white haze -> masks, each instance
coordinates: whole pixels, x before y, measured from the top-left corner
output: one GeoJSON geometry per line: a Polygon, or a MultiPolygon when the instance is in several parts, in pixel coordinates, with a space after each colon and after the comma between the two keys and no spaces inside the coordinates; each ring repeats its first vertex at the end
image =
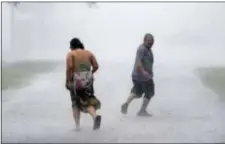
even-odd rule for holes
{"type": "Polygon", "coordinates": [[[98,3],[98,8],[90,9],[85,3],[22,3],[15,10],[14,27],[15,31],[13,35],[11,31],[11,8],[7,3],[3,3],[3,34],[3,60],[7,61],[11,61],[27,59],[50,59],[63,60],[68,49],[69,45],[69,40],[73,37],[79,37],[84,43],[87,48],[95,53],[100,61],[108,61],[128,63],[133,63],[133,59],[138,45],[142,42],[143,35],[148,32],[152,33],[155,37],[154,51],[156,58],[156,63],[161,64],[225,64],[225,44],[224,40],[225,36],[225,17],[224,15],[225,3],[98,3]]]}
{"type": "MultiPolygon", "coordinates": [[[[14,62],[22,60],[41,59],[64,61],[66,54],[69,50],[69,42],[71,38],[78,37],[82,40],[86,48],[92,51],[96,56],[100,64],[100,68],[95,77],[95,93],[102,103],[100,113],[103,118],[101,130],[95,133],[91,131],[92,119],[87,115],[82,115],[81,132],[75,134],[71,110],[71,102],[68,91],[64,88],[65,78],[65,67],[59,64],[51,73],[43,73],[31,78],[29,85],[17,90],[8,89],[3,91],[4,96],[2,124],[3,130],[3,142],[46,142],[73,142],[149,142],[224,142],[225,116],[224,110],[225,106],[220,96],[205,87],[193,72],[194,68],[206,66],[225,65],[225,3],[139,3],[98,3],[98,8],[90,9],[87,4],[81,3],[21,3],[14,11],[14,24],[11,23],[11,8],[7,3],[3,3],[2,10],[2,49],[4,62],[14,62]],[[141,100],[133,102],[126,117],[120,115],[120,107],[127,97],[132,85],[130,76],[137,47],[142,43],[144,34],[149,32],[155,36],[155,44],[153,48],[155,56],[155,63],[154,67],[156,90],[156,94],[147,109],[154,115],[149,119],[135,117],[141,104],[141,100]]],[[[8,76],[10,80],[22,76],[21,72],[11,78],[10,71],[3,76],[8,76]]],[[[24,69],[24,77],[19,84],[23,85],[22,81],[28,75],[24,69]]],[[[45,67],[39,71],[44,71],[45,67]]]]}

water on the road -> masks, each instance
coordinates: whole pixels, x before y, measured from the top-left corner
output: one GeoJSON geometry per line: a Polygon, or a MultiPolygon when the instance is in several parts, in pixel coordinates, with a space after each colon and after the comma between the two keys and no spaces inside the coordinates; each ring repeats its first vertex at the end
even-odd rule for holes
{"type": "MultiPolygon", "coordinates": [[[[120,114],[120,106],[127,96],[131,87],[130,72],[132,65],[117,64],[109,66],[102,64],[99,71],[96,76],[96,81],[95,86],[96,90],[96,94],[101,100],[103,104],[101,110],[99,111],[103,118],[101,130],[96,132],[92,132],[92,119],[87,115],[82,115],[82,119],[81,123],[82,129],[80,132],[76,132],[74,123],[72,118],[71,105],[69,94],[64,87],[64,67],[61,62],[51,72],[41,73],[35,77],[31,78],[30,84],[16,89],[3,91],[3,97],[10,97],[3,103],[2,120],[3,124],[2,129],[2,138],[3,142],[224,142],[225,115],[223,111],[225,107],[224,101],[220,101],[221,96],[204,86],[198,76],[194,72],[196,68],[177,66],[156,66],[155,71],[156,95],[153,99],[148,109],[153,113],[153,118],[140,118],[135,115],[141,105],[141,100],[134,101],[131,105],[127,117],[120,114]],[[122,70],[111,72],[116,66],[122,70]]],[[[45,71],[46,67],[41,70],[45,71]]]]}

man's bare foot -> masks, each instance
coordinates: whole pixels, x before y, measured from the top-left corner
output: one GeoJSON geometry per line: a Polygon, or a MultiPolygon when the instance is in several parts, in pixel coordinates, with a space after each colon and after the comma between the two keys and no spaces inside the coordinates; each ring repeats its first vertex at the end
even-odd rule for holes
{"type": "Polygon", "coordinates": [[[80,131],[81,130],[80,126],[77,125],[75,129],[75,131],[80,131]]]}
{"type": "Polygon", "coordinates": [[[76,127],[75,130],[76,131],[78,132],[82,130],[81,129],[80,127],[76,127]]]}
{"type": "Polygon", "coordinates": [[[151,114],[146,111],[139,111],[137,114],[137,116],[149,117],[153,116],[151,114]]]}

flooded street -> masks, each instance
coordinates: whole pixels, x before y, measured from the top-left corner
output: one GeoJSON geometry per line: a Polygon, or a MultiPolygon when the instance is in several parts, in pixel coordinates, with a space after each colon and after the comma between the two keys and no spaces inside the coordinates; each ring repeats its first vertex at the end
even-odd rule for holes
{"type": "Polygon", "coordinates": [[[96,142],[224,142],[225,128],[225,115],[224,111],[225,105],[224,101],[220,101],[220,96],[204,86],[198,77],[193,73],[193,69],[189,67],[171,66],[169,70],[166,66],[155,67],[156,74],[155,78],[156,88],[156,94],[148,108],[154,116],[150,118],[142,118],[135,116],[138,110],[142,100],[135,101],[131,104],[128,115],[123,117],[120,112],[120,107],[122,103],[126,98],[132,85],[128,75],[129,71],[132,67],[118,63],[117,66],[124,69],[119,72],[109,73],[115,65],[108,66],[103,64],[101,70],[97,73],[95,86],[96,90],[96,94],[102,102],[102,109],[99,111],[103,118],[101,130],[96,132],[92,132],[92,120],[90,116],[86,115],[82,115],[81,126],[82,130],[79,132],[75,132],[75,125],[72,118],[70,97],[68,92],[64,87],[64,67],[61,62],[53,71],[46,73],[42,73],[33,78],[31,84],[17,89],[3,91],[3,99],[7,99],[3,104],[2,115],[3,129],[2,138],[3,142],[96,142]],[[114,82],[124,78],[119,84],[114,82]]]}

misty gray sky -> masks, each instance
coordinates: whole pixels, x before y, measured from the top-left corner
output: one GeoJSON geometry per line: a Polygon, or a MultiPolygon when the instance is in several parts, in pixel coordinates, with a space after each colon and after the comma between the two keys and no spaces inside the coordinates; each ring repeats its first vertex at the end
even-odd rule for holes
{"type": "Polygon", "coordinates": [[[133,58],[135,55],[137,47],[142,41],[144,33],[151,32],[155,37],[156,41],[154,48],[157,63],[167,64],[171,63],[175,64],[180,63],[205,64],[203,63],[221,64],[225,64],[225,42],[223,41],[225,37],[225,3],[98,3],[98,8],[89,9],[86,4],[82,3],[23,3],[17,8],[15,8],[14,23],[14,42],[12,42],[11,22],[10,15],[11,9],[8,4],[3,4],[3,59],[12,61],[17,60],[38,58],[53,59],[64,59],[69,46],[69,40],[73,37],[79,37],[84,43],[86,48],[94,52],[100,61],[114,61],[128,63],[133,63],[133,58]],[[10,57],[11,51],[15,51],[16,55],[10,57]]]}

